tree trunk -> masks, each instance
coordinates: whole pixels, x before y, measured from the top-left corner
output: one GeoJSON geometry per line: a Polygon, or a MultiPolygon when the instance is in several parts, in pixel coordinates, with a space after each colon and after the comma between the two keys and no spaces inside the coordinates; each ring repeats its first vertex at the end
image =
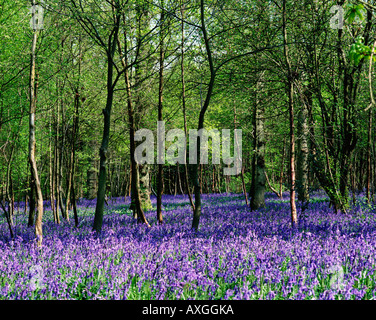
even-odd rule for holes
{"type": "Polygon", "coordinates": [[[12,227],[12,223],[10,217],[9,211],[7,211],[3,203],[2,199],[0,199],[0,204],[3,211],[5,217],[7,221],[8,227],[10,234],[10,235],[13,240],[14,236],[14,235],[12,227]]]}
{"type": "MultiPolygon", "coordinates": [[[[35,195],[35,184],[33,176],[31,172],[30,165],[28,166],[28,167],[30,171],[29,184],[29,198],[28,196],[29,204],[29,211],[28,226],[30,227],[34,226],[35,214],[35,209],[36,203],[34,193],[35,195]]],[[[25,204],[25,208],[26,210],[27,201],[26,199],[25,204]]],[[[30,160],[29,163],[30,164],[30,160]]]]}
{"type": "Polygon", "coordinates": [[[143,210],[144,211],[151,210],[152,206],[150,196],[150,166],[146,164],[142,164],[144,165],[138,165],[139,175],[139,189],[141,206],[143,210]]]}
{"type": "Polygon", "coordinates": [[[282,200],[283,194],[283,184],[284,168],[285,164],[286,148],[286,138],[284,138],[283,145],[282,158],[281,162],[280,175],[279,180],[280,192],[279,190],[280,197],[282,200]]]}
{"type": "MultiPolygon", "coordinates": [[[[8,204],[8,214],[11,226],[13,226],[14,205],[13,183],[12,178],[12,170],[11,165],[13,161],[13,157],[15,148],[15,144],[13,143],[12,142],[11,150],[7,166],[6,176],[5,195],[6,200],[8,204]]],[[[15,141],[14,137],[12,140],[15,141]]]]}
{"type": "MultiPolygon", "coordinates": [[[[184,13],[185,9],[184,7],[184,3],[182,0],[181,5],[181,17],[182,15],[181,28],[182,39],[181,46],[181,71],[182,93],[182,103],[184,123],[184,130],[186,138],[188,135],[187,123],[186,110],[186,102],[185,87],[185,83],[184,54],[185,54],[184,47],[184,43],[185,39],[184,34],[184,13]]],[[[189,182],[189,176],[187,160],[187,153],[185,149],[185,160],[186,160],[184,165],[185,173],[185,181],[187,189],[187,193],[189,198],[191,206],[193,213],[195,209],[193,199],[190,191],[189,182]]]]}
{"type": "MultiPolygon", "coordinates": [[[[201,109],[199,117],[198,126],[197,130],[204,129],[204,122],[205,114],[208,108],[211,98],[213,90],[215,79],[215,71],[212,56],[209,40],[205,24],[204,5],[204,0],[200,0],[200,13],[201,27],[204,39],[205,45],[210,71],[210,79],[206,96],[205,101],[201,109]]],[[[195,208],[192,223],[192,227],[194,230],[198,230],[199,223],[201,214],[201,195],[200,191],[201,187],[198,178],[198,169],[199,163],[201,156],[200,148],[201,144],[200,137],[197,142],[197,164],[192,164],[192,179],[194,187],[195,201],[195,208]]]]}
{"type": "Polygon", "coordinates": [[[175,179],[174,177],[174,196],[178,195],[177,194],[177,186],[178,182],[176,172],[176,166],[174,169],[175,173],[174,174],[175,179]]]}
{"type": "Polygon", "coordinates": [[[55,202],[54,177],[53,162],[52,143],[52,118],[53,118],[51,113],[51,117],[49,127],[50,134],[49,143],[49,178],[50,198],[50,205],[53,215],[55,224],[56,223],[57,223],[56,211],[55,202]]]}
{"type": "Polygon", "coordinates": [[[293,79],[294,81],[289,55],[289,51],[287,43],[287,26],[286,15],[287,17],[286,8],[286,0],[283,0],[283,35],[284,51],[284,55],[287,66],[287,83],[288,91],[287,89],[288,97],[289,114],[290,126],[290,181],[291,184],[290,189],[290,198],[291,220],[292,226],[297,225],[297,213],[295,199],[295,146],[294,123],[294,113],[293,90],[293,79]]]}
{"type": "Polygon", "coordinates": [[[371,174],[372,176],[371,167],[371,158],[372,138],[372,118],[373,116],[372,109],[371,107],[369,111],[368,130],[368,136],[367,155],[367,175],[366,194],[368,204],[372,203],[371,202],[371,174]]]}
{"type": "Polygon", "coordinates": [[[251,211],[256,210],[265,207],[265,191],[266,187],[265,164],[265,124],[264,126],[265,118],[265,109],[263,105],[259,100],[259,82],[256,87],[256,96],[254,114],[254,130],[255,134],[254,139],[254,164],[252,180],[251,197],[251,211]]]}
{"type": "Polygon", "coordinates": [[[67,221],[69,221],[69,210],[71,197],[72,181],[74,177],[73,171],[74,165],[74,150],[73,152],[74,147],[74,142],[72,140],[72,143],[73,145],[71,146],[69,162],[68,168],[66,172],[67,178],[67,182],[66,180],[67,186],[67,190],[65,208],[65,216],[67,221]]]}
{"type": "Polygon", "coordinates": [[[76,201],[75,184],[75,173],[76,153],[75,155],[76,149],[76,141],[78,133],[79,127],[79,116],[80,96],[78,86],[76,89],[74,101],[74,107],[75,105],[74,113],[73,126],[71,150],[71,168],[70,172],[71,176],[70,178],[71,192],[71,201],[73,208],[74,214],[75,226],[78,227],[78,217],[76,201]]]}
{"type": "Polygon", "coordinates": [[[184,193],[183,190],[181,177],[180,170],[180,165],[181,164],[177,163],[177,176],[179,187],[180,192],[183,196],[184,193]]]}
{"type": "MultiPolygon", "coordinates": [[[[57,118],[56,127],[55,149],[56,155],[56,165],[55,169],[56,177],[56,194],[57,202],[56,207],[58,219],[60,219],[59,213],[59,209],[63,215],[63,211],[61,211],[61,171],[60,166],[61,168],[61,161],[60,163],[61,157],[60,135],[60,104],[58,99],[57,104],[57,109],[56,114],[57,118]]],[[[57,83],[57,88],[59,88],[59,83],[57,83]]]]}
{"type": "Polygon", "coordinates": [[[114,56],[118,39],[118,35],[120,20],[116,19],[113,31],[109,37],[109,44],[107,50],[107,97],[106,106],[103,111],[104,119],[104,125],[102,141],[99,153],[100,157],[100,163],[98,185],[97,200],[93,228],[96,232],[100,232],[102,227],[103,221],[104,205],[106,193],[107,167],[108,148],[110,135],[110,124],[112,104],[113,104],[114,88],[113,74],[114,70],[114,56]]]}
{"type": "MultiPolygon", "coordinates": [[[[164,36],[163,32],[164,22],[164,9],[161,9],[161,15],[160,22],[161,20],[160,31],[160,46],[159,67],[160,65],[159,74],[159,85],[158,108],[158,121],[163,121],[163,92],[164,84],[163,86],[164,66],[164,59],[165,55],[164,48],[164,36]]],[[[163,182],[163,168],[165,166],[161,163],[164,158],[164,154],[165,152],[163,143],[160,147],[158,144],[160,150],[158,150],[159,157],[158,166],[157,189],[157,220],[159,224],[163,224],[162,207],[163,182]]],[[[161,8],[164,8],[164,2],[163,0],[161,2],[161,8]]]]}
{"type": "MultiPolygon", "coordinates": [[[[244,173],[245,167],[242,165],[241,173],[242,189],[245,199],[246,204],[247,208],[249,205],[248,201],[248,197],[245,183],[244,178],[244,173]]],[[[234,128],[236,131],[237,127],[237,119],[236,108],[234,105],[234,128]]],[[[214,163],[213,165],[213,192],[215,192],[215,184],[214,179],[215,175],[214,168],[214,163]]],[[[236,146],[238,151],[238,154],[240,154],[239,145],[235,135],[236,142],[236,146]]]]}
{"type": "MultiPolygon", "coordinates": [[[[127,42],[127,36],[124,30],[124,53],[123,58],[121,61],[122,65],[125,70],[124,75],[125,79],[125,83],[127,94],[127,104],[128,110],[129,130],[130,143],[131,175],[130,177],[131,181],[131,208],[133,212],[133,217],[138,220],[138,222],[144,223],[149,226],[148,222],[145,217],[144,212],[141,206],[139,187],[139,171],[134,156],[136,148],[135,143],[135,127],[134,112],[132,100],[131,84],[130,82],[128,70],[127,42]]],[[[119,53],[123,53],[119,39],[118,41],[118,47],[119,53]]],[[[125,18],[123,15],[123,21],[125,25],[125,18]]]]}
{"type": "MultiPolygon", "coordinates": [[[[35,222],[35,232],[37,239],[37,245],[41,246],[43,238],[42,222],[43,212],[43,199],[41,187],[39,179],[36,161],[35,157],[36,141],[35,132],[36,128],[35,124],[36,106],[36,83],[35,79],[36,69],[36,45],[38,37],[38,31],[34,28],[33,37],[31,55],[30,80],[30,97],[29,130],[29,161],[33,186],[36,192],[37,206],[37,216],[35,222]]],[[[32,0],[32,5],[35,6],[35,0],[32,0]]],[[[35,14],[33,11],[32,15],[33,19],[35,14]]]]}
{"type": "Polygon", "coordinates": [[[302,205],[302,212],[306,209],[309,201],[308,178],[309,165],[308,164],[308,154],[309,156],[308,143],[309,132],[308,121],[308,111],[307,106],[304,100],[303,100],[301,105],[301,109],[298,116],[298,154],[297,165],[298,169],[297,176],[297,183],[298,199],[302,205]]]}

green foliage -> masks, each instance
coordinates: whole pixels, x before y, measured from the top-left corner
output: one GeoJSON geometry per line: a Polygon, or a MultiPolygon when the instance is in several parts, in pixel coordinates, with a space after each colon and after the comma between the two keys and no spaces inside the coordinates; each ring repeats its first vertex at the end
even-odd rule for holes
{"type": "MultiPolygon", "coordinates": [[[[349,57],[352,62],[357,66],[358,66],[362,59],[365,58],[370,61],[371,52],[372,54],[372,49],[368,46],[363,44],[364,40],[364,38],[360,36],[356,39],[356,40],[354,44],[351,45],[349,53],[349,57]]],[[[376,55],[373,56],[373,61],[376,61],[376,55]]]]}
{"type": "MultiPolygon", "coordinates": [[[[330,29],[328,21],[331,3],[319,1],[310,3],[289,1],[287,5],[287,28],[290,58],[297,76],[294,80],[295,124],[298,129],[300,107],[309,103],[312,139],[316,146],[316,156],[323,158],[317,163],[310,158],[312,185],[319,186],[317,171],[328,177],[330,168],[335,181],[323,186],[332,199],[338,199],[340,155],[349,137],[343,133],[347,127],[357,138],[355,149],[356,161],[362,163],[368,143],[367,114],[361,111],[369,104],[368,79],[362,76],[370,56],[375,28],[375,16],[370,21],[364,6],[354,1],[346,1],[345,27],[340,34],[330,29]],[[354,85],[351,90],[351,106],[346,104],[345,92],[349,83],[354,85]],[[351,81],[344,82],[345,76],[351,76],[351,81]],[[342,52],[346,52],[348,60],[343,59],[342,52]]],[[[254,137],[253,118],[256,104],[265,108],[266,160],[265,164],[269,179],[274,188],[279,189],[279,177],[282,171],[284,191],[288,186],[289,129],[286,88],[286,67],[284,63],[281,28],[281,9],[277,3],[268,1],[215,1],[207,0],[204,8],[214,65],[218,67],[213,94],[205,120],[206,129],[243,129],[243,160],[246,189],[250,189],[254,137]],[[248,54],[265,47],[270,48],[255,54],[248,54]],[[263,73],[262,86],[256,86],[260,78],[263,73]]],[[[87,34],[83,24],[77,21],[78,14],[90,19],[98,36],[104,39],[108,37],[113,21],[110,2],[102,3],[91,0],[80,1],[83,9],[70,7],[71,1],[65,2],[49,1],[50,10],[45,10],[45,29],[41,31],[37,46],[38,99],[36,120],[37,160],[45,200],[49,195],[49,161],[54,162],[55,148],[62,161],[62,188],[66,194],[68,178],[74,110],[75,89],[79,89],[80,100],[78,137],[75,144],[77,197],[86,197],[88,189],[87,176],[92,167],[98,168],[99,148],[103,127],[102,110],[106,103],[106,54],[98,40],[87,34]]],[[[16,200],[24,199],[28,187],[28,87],[31,38],[29,2],[4,0],[0,6],[0,87],[0,187],[5,186],[7,169],[10,165],[16,200]]],[[[136,128],[149,128],[155,133],[159,90],[159,74],[160,8],[150,1],[118,0],[124,11],[119,37],[120,45],[127,44],[128,63],[134,63],[137,57],[143,59],[130,68],[132,100],[136,115],[136,128]]],[[[207,57],[200,29],[191,25],[200,23],[199,1],[185,7],[184,57],[187,125],[189,130],[197,127],[201,104],[205,100],[209,79],[207,57]]],[[[183,129],[181,66],[181,38],[180,1],[164,2],[171,14],[166,15],[164,34],[165,61],[163,101],[163,111],[167,131],[176,128],[183,129]]],[[[123,195],[129,181],[130,148],[125,79],[122,75],[118,80],[113,103],[108,158],[108,195],[123,195]]],[[[238,176],[229,178],[228,187],[229,192],[242,192],[242,179],[238,176]]],[[[220,177],[220,192],[226,189],[222,163],[215,168],[220,177]]],[[[116,50],[115,57],[118,68],[124,55],[116,50]]],[[[211,166],[204,179],[211,181],[211,166]]],[[[355,159],[352,155],[347,164],[350,168],[355,159]]],[[[211,159],[212,141],[209,145],[209,163],[211,159]]],[[[300,136],[296,129],[296,141],[298,146],[300,136]]],[[[153,209],[148,202],[145,210],[153,209]]]]}
{"type": "Polygon", "coordinates": [[[365,17],[366,11],[363,5],[361,4],[348,4],[346,7],[347,11],[345,15],[345,19],[349,24],[353,24],[355,22],[360,22],[364,21],[365,17]]]}

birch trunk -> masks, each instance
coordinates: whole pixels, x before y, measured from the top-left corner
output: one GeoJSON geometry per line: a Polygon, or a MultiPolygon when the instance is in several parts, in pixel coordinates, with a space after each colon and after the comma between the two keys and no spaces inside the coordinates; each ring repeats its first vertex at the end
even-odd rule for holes
{"type": "MultiPolygon", "coordinates": [[[[29,125],[29,161],[31,173],[32,181],[36,192],[37,214],[35,222],[35,231],[37,242],[38,247],[41,246],[43,238],[42,222],[43,212],[43,198],[42,193],[37,167],[35,155],[36,151],[36,127],[35,123],[36,109],[36,67],[36,47],[38,36],[38,31],[34,28],[33,33],[32,47],[31,54],[30,81],[29,87],[30,93],[29,125]]],[[[35,6],[35,0],[32,0],[32,5],[35,6]]],[[[33,18],[35,13],[33,12],[33,18]]]]}

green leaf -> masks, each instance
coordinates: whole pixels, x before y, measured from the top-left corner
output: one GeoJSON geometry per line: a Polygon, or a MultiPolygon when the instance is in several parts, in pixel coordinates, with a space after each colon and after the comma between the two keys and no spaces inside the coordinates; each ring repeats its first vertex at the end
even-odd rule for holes
{"type": "Polygon", "coordinates": [[[353,10],[350,11],[346,14],[345,19],[349,24],[352,24],[355,18],[355,13],[356,15],[355,11],[351,11],[353,10]]]}
{"type": "Polygon", "coordinates": [[[357,17],[361,23],[365,18],[365,13],[364,6],[361,4],[357,4],[359,5],[349,5],[348,7],[348,11],[346,12],[345,19],[349,24],[352,24],[355,20],[357,17]]]}

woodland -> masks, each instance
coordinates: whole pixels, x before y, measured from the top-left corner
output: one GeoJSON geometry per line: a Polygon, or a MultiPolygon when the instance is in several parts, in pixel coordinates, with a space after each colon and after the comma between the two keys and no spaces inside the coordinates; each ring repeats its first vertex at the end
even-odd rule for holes
{"type": "MultiPolygon", "coordinates": [[[[1,257],[0,299],[372,299],[376,294],[375,234],[376,230],[376,156],[375,127],[376,1],[340,0],[272,0],[48,0],[42,1],[0,0],[0,245],[1,257]],[[190,130],[230,130],[231,155],[241,150],[241,168],[235,176],[224,174],[233,164],[214,160],[215,140],[209,138],[208,163],[189,163],[190,148],[185,150],[183,163],[138,163],[135,158],[136,149],[143,141],[137,137],[140,129],[149,129],[156,135],[162,120],[166,130],[180,129],[187,137],[190,130]],[[234,138],[234,130],[242,130],[241,142],[234,138]]],[[[202,153],[200,137],[197,141],[198,159],[202,153]]],[[[155,158],[166,150],[154,148],[155,158]]],[[[176,141],[166,140],[166,149],[176,141]]]]}

